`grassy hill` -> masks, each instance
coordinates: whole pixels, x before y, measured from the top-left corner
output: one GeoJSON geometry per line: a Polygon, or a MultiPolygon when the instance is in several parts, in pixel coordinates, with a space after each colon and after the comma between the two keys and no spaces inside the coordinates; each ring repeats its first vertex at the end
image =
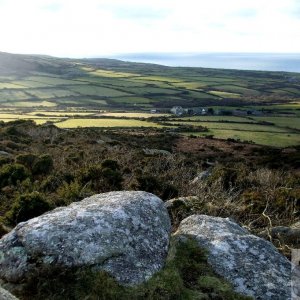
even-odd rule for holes
{"type": "Polygon", "coordinates": [[[158,65],[138,63],[132,63],[109,59],[64,59],[47,56],[19,55],[4,53],[0,53],[0,107],[37,107],[41,106],[48,107],[66,108],[73,107],[123,109],[130,109],[169,108],[175,105],[186,107],[221,105],[222,106],[279,103],[300,100],[300,74],[294,73],[245,71],[197,68],[167,67],[158,65]]]}
{"type": "Polygon", "coordinates": [[[182,67],[169,67],[152,64],[126,62],[112,59],[71,59],[37,55],[19,55],[0,52],[0,119],[6,122],[21,119],[32,119],[39,125],[49,121],[62,128],[91,127],[127,127],[156,127],[168,131],[174,130],[184,135],[206,136],[224,139],[232,139],[273,146],[287,147],[300,144],[300,73],[247,71],[182,67]],[[222,111],[226,112],[213,116],[187,116],[178,118],[168,115],[170,108],[177,105],[186,108],[209,108],[215,112],[222,111]],[[149,114],[152,109],[157,110],[160,114],[149,114]],[[252,111],[259,111],[258,115],[251,115],[252,111]]]}

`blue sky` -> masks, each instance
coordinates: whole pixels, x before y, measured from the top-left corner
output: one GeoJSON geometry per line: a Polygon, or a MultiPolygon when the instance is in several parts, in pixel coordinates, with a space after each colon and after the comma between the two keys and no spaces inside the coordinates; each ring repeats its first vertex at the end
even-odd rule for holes
{"type": "Polygon", "coordinates": [[[87,0],[83,1],[71,0],[0,0],[0,51],[19,53],[34,53],[73,57],[84,57],[107,56],[121,53],[162,52],[287,52],[300,53],[300,0],[165,0],[87,0]]]}

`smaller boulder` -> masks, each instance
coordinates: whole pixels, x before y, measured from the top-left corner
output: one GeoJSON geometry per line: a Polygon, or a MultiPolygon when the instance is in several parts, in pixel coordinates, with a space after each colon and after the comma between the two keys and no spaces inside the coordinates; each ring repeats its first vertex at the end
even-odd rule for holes
{"type": "Polygon", "coordinates": [[[269,239],[271,235],[272,240],[278,240],[282,245],[282,243],[290,246],[290,248],[299,248],[300,246],[300,222],[298,222],[290,226],[278,226],[274,227],[269,230],[265,230],[259,233],[259,236],[264,238],[269,239]]]}
{"type": "Polygon", "coordinates": [[[245,229],[234,222],[227,218],[214,217],[203,215],[192,215],[182,221],[175,235],[180,237],[188,235],[197,241],[199,246],[208,250],[208,262],[218,274],[232,283],[236,291],[242,294],[253,297],[257,299],[275,300],[290,299],[291,295],[291,264],[286,257],[279,253],[275,247],[269,242],[251,234],[245,229]]]}

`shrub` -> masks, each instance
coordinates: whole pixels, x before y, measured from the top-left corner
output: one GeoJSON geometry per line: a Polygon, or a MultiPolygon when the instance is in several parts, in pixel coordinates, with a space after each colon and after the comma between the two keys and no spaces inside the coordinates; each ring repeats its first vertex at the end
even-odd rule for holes
{"type": "Polygon", "coordinates": [[[117,170],[106,167],[101,170],[102,180],[103,186],[110,190],[118,190],[122,189],[122,180],[123,182],[122,174],[117,170]]]}
{"type": "Polygon", "coordinates": [[[65,205],[67,205],[73,202],[81,200],[86,197],[90,195],[90,190],[86,187],[82,187],[80,183],[78,181],[74,181],[69,184],[65,182],[64,182],[62,186],[58,188],[57,193],[59,197],[65,205]]]}
{"type": "Polygon", "coordinates": [[[38,158],[34,163],[32,167],[32,170],[33,174],[37,175],[40,174],[47,174],[52,170],[53,166],[53,160],[51,156],[46,154],[38,157],[38,158]]]}
{"type": "Polygon", "coordinates": [[[36,155],[29,153],[25,154],[21,154],[16,157],[16,162],[25,166],[29,169],[32,170],[32,167],[34,163],[38,158],[36,155]]]}
{"type": "Polygon", "coordinates": [[[118,170],[120,170],[120,167],[117,161],[108,159],[106,160],[104,160],[101,164],[102,168],[108,168],[115,171],[118,170]]]}
{"type": "Polygon", "coordinates": [[[45,198],[43,194],[37,192],[28,193],[17,196],[15,200],[11,209],[6,213],[5,218],[10,224],[16,224],[38,216],[51,209],[51,205],[45,198]]]}
{"type": "Polygon", "coordinates": [[[29,177],[30,175],[29,173],[23,165],[17,164],[7,164],[9,165],[5,165],[0,168],[0,187],[3,187],[7,185],[14,185],[19,181],[21,181],[29,177]]]}
{"type": "Polygon", "coordinates": [[[160,178],[150,175],[142,175],[137,177],[137,183],[138,181],[137,189],[141,190],[155,194],[164,200],[170,199],[178,196],[178,191],[176,187],[166,182],[160,178]]]}
{"type": "Polygon", "coordinates": [[[62,180],[61,175],[57,174],[53,175],[51,175],[44,179],[41,184],[40,187],[41,190],[45,192],[55,192],[62,183],[62,180]]]}

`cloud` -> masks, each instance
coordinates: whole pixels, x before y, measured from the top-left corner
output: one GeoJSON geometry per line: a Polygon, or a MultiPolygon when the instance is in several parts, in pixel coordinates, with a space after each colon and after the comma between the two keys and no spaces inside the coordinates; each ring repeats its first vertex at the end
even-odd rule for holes
{"type": "Polygon", "coordinates": [[[0,17],[1,51],[31,53],[42,53],[63,56],[95,56],[126,52],[183,52],[218,51],[293,52],[300,51],[300,20],[296,17],[300,4],[295,0],[238,0],[184,0],[125,0],[87,0],[83,1],[65,0],[0,0],[0,17]]]}
{"type": "Polygon", "coordinates": [[[121,3],[112,1],[113,2],[99,4],[98,9],[101,11],[106,11],[116,18],[135,20],[136,19],[140,20],[143,19],[149,19],[153,20],[165,18],[168,14],[168,10],[164,8],[160,7],[156,7],[152,5],[147,5],[140,3],[131,2],[124,4],[124,2],[121,3]]]}

